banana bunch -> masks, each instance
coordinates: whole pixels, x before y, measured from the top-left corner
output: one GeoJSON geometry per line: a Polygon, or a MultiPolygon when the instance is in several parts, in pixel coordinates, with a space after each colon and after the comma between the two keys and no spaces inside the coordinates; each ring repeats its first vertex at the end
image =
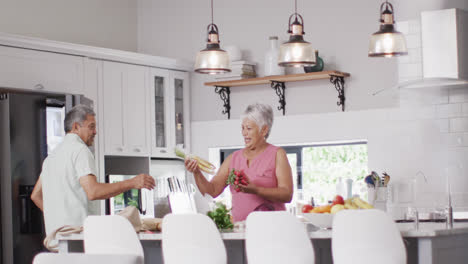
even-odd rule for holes
{"type": "Polygon", "coordinates": [[[215,172],[216,167],[214,165],[207,161],[203,159],[198,156],[191,154],[187,155],[182,151],[177,148],[174,148],[175,154],[179,157],[185,159],[187,158],[197,160],[199,169],[204,172],[213,175],[215,172]]]}
{"type": "Polygon", "coordinates": [[[373,206],[365,201],[358,197],[354,197],[346,200],[345,199],[344,207],[347,209],[370,209],[374,208],[373,206]]]}
{"type": "Polygon", "coordinates": [[[346,199],[344,203],[345,210],[346,209],[358,209],[358,206],[353,203],[353,198],[348,198],[350,199],[346,199]]]}

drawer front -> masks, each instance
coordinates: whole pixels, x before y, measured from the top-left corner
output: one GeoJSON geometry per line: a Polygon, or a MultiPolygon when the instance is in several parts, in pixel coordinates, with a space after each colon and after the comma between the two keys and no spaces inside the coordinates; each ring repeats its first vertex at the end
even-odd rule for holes
{"type": "Polygon", "coordinates": [[[84,63],[83,57],[39,51],[25,49],[0,46],[0,87],[33,90],[51,92],[82,94],[83,92],[84,75],[83,71],[84,63]]]}

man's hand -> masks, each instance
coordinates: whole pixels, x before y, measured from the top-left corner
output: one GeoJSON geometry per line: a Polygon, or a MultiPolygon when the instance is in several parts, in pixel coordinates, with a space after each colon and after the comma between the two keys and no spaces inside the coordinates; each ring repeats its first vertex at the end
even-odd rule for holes
{"type": "Polygon", "coordinates": [[[154,188],[155,186],[155,182],[153,177],[147,174],[140,174],[131,179],[133,184],[133,188],[138,189],[140,189],[145,188],[150,190],[154,188]]]}

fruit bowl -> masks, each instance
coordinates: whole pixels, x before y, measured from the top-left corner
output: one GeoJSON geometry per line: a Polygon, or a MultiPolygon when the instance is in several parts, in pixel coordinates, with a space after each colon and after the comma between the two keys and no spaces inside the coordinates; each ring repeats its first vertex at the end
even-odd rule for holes
{"type": "Polygon", "coordinates": [[[325,213],[303,213],[302,215],[312,224],[318,227],[323,228],[330,228],[332,227],[333,219],[333,214],[325,213]]]}

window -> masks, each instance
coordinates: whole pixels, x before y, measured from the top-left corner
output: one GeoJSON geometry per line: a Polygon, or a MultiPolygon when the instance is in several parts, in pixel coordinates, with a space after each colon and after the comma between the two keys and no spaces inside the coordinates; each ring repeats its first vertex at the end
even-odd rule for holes
{"type": "MultiPolygon", "coordinates": [[[[312,196],[316,204],[325,204],[337,194],[336,185],[341,179],[344,185],[347,179],[353,180],[353,194],[358,194],[361,198],[366,198],[367,194],[363,179],[368,173],[367,142],[353,142],[355,143],[296,146],[290,150],[290,147],[284,147],[289,156],[293,149],[296,156],[302,160],[296,161],[297,171],[297,188],[294,189],[300,191],[296,192],[295,199],[304,199],[308,202],[312,196]]],[[[295,162],[290,158],[290,164],[295,162]]]]}
{"type": "MultiPolygon", "coordinates": [[[[312,196],[316,204],[324,204],[333,199],[336,194],[336,185],[340,179],[344,184],[347,179],[353,180],[353,187],[352,192],[365,199],[368,197],[363,179],[368,173],[368,161],[367,142],[363,141],[358,142],[322,144],[317,144],[290,146],[280,146],[287,152],[287,156],[292,169],[294,185],[294,195],[292,203],[294,204],[299,200],[304,200],[309,202],[312,196]]],[[[221,164],[227,156],[238,149],[220,149],[220,160],[221,164]]]]}

